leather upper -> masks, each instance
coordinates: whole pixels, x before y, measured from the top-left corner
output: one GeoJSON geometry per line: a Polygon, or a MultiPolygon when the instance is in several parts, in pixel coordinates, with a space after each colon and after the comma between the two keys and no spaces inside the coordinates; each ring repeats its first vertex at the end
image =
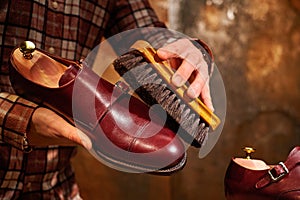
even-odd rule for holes
{"type": "Polygon", "coordinates": [[[300,147],[295,147],[291,152],[285,162],[280,163],[282,164],[274,165],[270,166],[270,170],[267,169],[263,170],[254,170],[248,169],[238,164],[232,159],[227,170],[225,178],[225,190],[226,198],[230,200],[233,199],[262,199],[266,200],[269,199],[300,200],[300,147]],[[282,177],[277,180],[274,179],[281,176],[282,177]],[[272,175],[271,177],[270,172],[272,175]]]}

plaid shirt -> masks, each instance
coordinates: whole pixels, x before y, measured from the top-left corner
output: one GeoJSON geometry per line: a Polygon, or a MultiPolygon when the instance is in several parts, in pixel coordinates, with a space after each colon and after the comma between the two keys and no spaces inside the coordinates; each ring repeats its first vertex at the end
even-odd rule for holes
{"type": "Polygon", "coordinates": [[[164,28],[164,24],[159,21],[147,0],[32,0],[1,0],[0,9],[0,112],[0,199],[80,199],[77,186],[74,178],[74,174],[70,165],[70,159],[75,153],[75,147],[63,147],[59,146],[37,147],[30,153],[22,152],[22,144],[30,118],[37,105],[14,94],[8,75],[8,61],[11,50],[24,40],[34,41],[37,47],[66,58],[76,60],[86,56],[100,42],[103,37],[108,37],[120,32],[135,28],[152,26],[164,28]]]}

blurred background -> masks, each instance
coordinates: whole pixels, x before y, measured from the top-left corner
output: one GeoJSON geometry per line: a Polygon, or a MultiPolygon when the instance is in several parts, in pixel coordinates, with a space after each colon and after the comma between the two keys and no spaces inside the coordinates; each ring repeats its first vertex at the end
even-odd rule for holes
{"type": "Polygon", "coordinates": [[[295,146],[300,144],[300,4],[300,0],[283,0],[279,1],[269,0],[150,0],[151,4],[161,19],[171,28],[192,37],[200,38],[207,42],[213,51],[216,63],[223,78],[227,97],[227,108],[226,119],[222,134],[213,150],[203,159],[198,159],[198,150],[194,148],[188,149],[188,161],[186,166],[182,171],[171,176],[163,177],[144,174],[130,174],[117,171],[106,166],[95,160],[91,155],[81,148],[73,161],[83,198],[89,200],[133,200],[137,199],[150,200],[166,200],[225,199],[224,190],[224,176],[231,157],[244,157],[244,153],[241,149],[245,146],[253,146],[256,150],[252,157],[262,159],[271,165],[285,160],[290,150],[295,146]]]}

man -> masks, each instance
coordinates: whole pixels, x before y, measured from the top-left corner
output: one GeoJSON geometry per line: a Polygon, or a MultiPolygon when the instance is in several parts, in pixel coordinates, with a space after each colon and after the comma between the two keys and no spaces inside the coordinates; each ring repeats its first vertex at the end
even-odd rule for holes
{"type": "MultiPolygon", "coordinates": [[[[8,62],[11,50],[25,40],[33,40],[38,47],[59,56],[74,60],[78,60],[85,57],[100,42],[103,37],[107,38],[123,31],[141,27],[166,27],[163,23],[159,21],[155,13],[147,0],[83,0],[79,1],[75,0],[68,1],[54,0],[27,0],[23,1],[17,0],[5,0],[1,3],[0,20],[0,65],[1,69],[0,94],[0,124],[1,128],[0,145],[0,199],[80,199],[79,192],[70,163],[70,159],[75,153],[75,144],[80,144],[87,148],[91,147],[89,140],[83,133],[49,109],[41,107],[14,94],[8,75],[8,62]],[[35,146],[29,154],[30,146],[35,146]]],[[[197,54],[201,58],[201,53],[190,43],[179,41],[174,41],[157,52],[162,59],[178,59],[181,51],[190,51],[197,54]],[[174,47],[179,47],[175,54],[169,50],[174,47]]],[[[207,74],[198,74],[188,90],[188,95],[194,98],[200,95],[206,104],[212,109],[209,87],[203,76],[207,78],[207,74]]],[[[182,85],[198,67],[206,68],[206,64],[201,59],[189,62],[182,62],[172,80],[175,85],[182,85]]]]}

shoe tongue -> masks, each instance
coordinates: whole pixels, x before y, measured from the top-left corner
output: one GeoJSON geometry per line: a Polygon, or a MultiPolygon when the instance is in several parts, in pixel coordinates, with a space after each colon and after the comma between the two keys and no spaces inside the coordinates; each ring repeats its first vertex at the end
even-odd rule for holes
{"type": "Polygon", "coordinates": [[[61,86],[69,82],[75,78],[79,70],[77,66],[73,65],[70,65],[68,68],[61,77],[59,81],[59,86],[61,86]]]}

